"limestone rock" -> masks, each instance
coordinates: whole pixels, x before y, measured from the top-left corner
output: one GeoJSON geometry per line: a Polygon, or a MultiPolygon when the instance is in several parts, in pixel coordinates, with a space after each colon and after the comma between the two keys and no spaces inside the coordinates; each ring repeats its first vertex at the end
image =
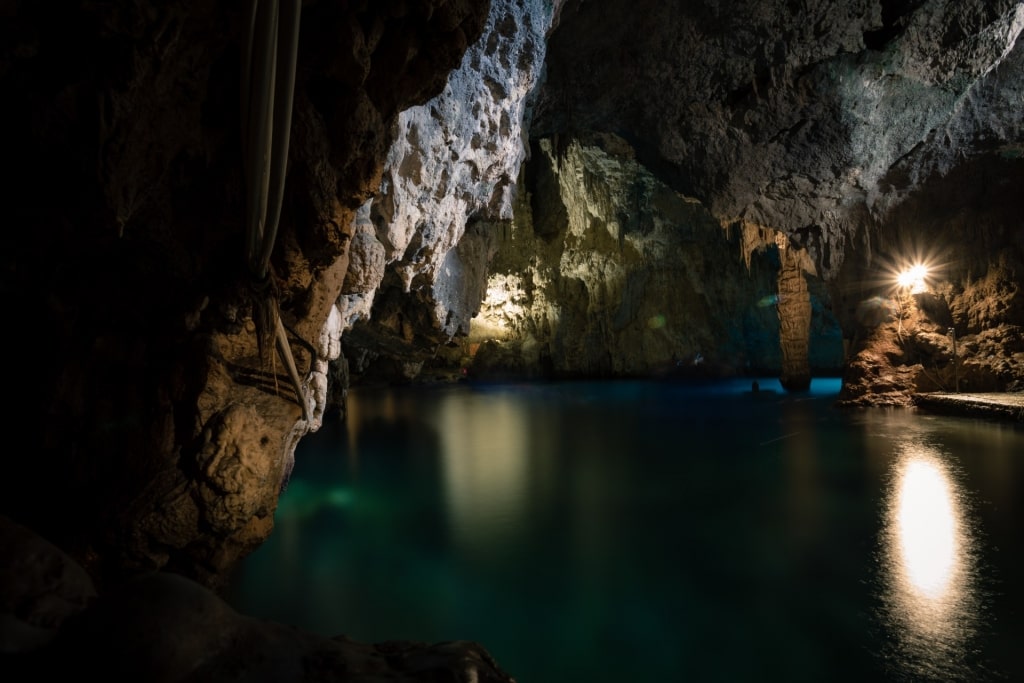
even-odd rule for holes
{"type": "Polygon", "coordinates": [[[996,149],[1017,150],[1023,134],[1017,110],[1024,86],[1018,37],[1024,25],[1024,8],[1015,0],[938,0],[898,4],[837,0],[746,2],[651,3],[640,13],[626,3],[602,0],[573,4],[563,12],[549,48],[549,74],[533,129],[542,136],[579,128],[614,131],[633,142],[646,166],[656,169],[671,186],[702,201],[720,218],[739,217],[783,231],[811,251],[822,277],[832,279],[848,250],[846,245],[867,215],[883,221],[890,209],[935,174],[944,175],[965,157],[996,149]]]}
{"type": "Polygon", "coordinates": [[[16,654],[35,650],[48,644],[67,620],[89,607],[97,595],[93,582],[84,569],[65,553],[23,526],[4,516],[0,516],[0,659],[16,654]]]}
{"type": "Polygon", "coordinates": [[[805,391],[811,384],[811,370],[808,355],[809,339],[811,331],[811,304],[801,257],[806,258],[806,254],[792,248],[785,236],[780,236],[779,242],[781,263],[778,278],[778,306],[780,326],[780,344],[782,359],[780,382],[785,389],[792,391],[805,391]]]}
{"type": "MultiPolygon", "coordinates": [[[[511,232],[499,244],[491,265],[486,297],[468,339],[471,376],[532,375],[541,370],[550,376],[716,376],[781,371],[780,314],[786,320],[779,287],[780,249],[772,237],[758,242],[749,232],[721,225],[701,203],[670,190],[637,162],[630,146],[620,138],[607,134],[567,142],[541,141],[534,150],[524,183],[531,193],[518,208],[511,232]]],[[[826,313],[814,333],[821,370],[837,372],[843,360],[837,322],[826,313]]],[[[802,367],[809,380],[808,340],[811,335],[811,296],[805,283],[800,291],[784,292],[786,297],[802,295],[801,323],[802,367]]],[[[793,276],[803,284],[806,274],[797,256],[793,276]]]]}
{"type": "MultiPolygon", "coordinates": [[[[865,337],[855,317],[860,306],[889,294],[877,271],[898,271],[901,262],[917,259],[947,266],[942,278],[967,292],[982,292],[975,283],[987,277],[988,258],[1018,260],[1022,251],[1008,198],[1019,175],[1024,133],[1018,112],[1024,97],[1019,36],[1024,25],[1024,8],[1017,2],[931,0],[899,4],[862,1],[649,3],[642,10],[615,0],[590,0],[553,5],[544,76],[523,125],[535,144],[549,138],[560,150],[589,131],[621,139],[638,165],[674,191],[698,201],[717,223],[779,235],[800,255],[804,277],[788,278],[798,295],[780,295],[775,304],[783,316],[783,348],[809,354],[783,373],[787,385],[804,386],[815,369],[834,367],[838,344],[850,358],[865,337]],[[952,239],[933,239],[953,221],[952,239]],[[980,219],[975,226],[958,225],[968,214],[980,219]]],[[[506,220],[508,203],[493,192],[502,182],[533,199],[512,205],[513,214],[530,205],[531,215],[512,218],[540,235],[557,236],[570,218],[560,198],[543,194],[558,184],[538,182],[540,169],[528,189],[504,166],[499,183],[449,134],[454,165],[442,161],[446,150],[431,141],[430,126],[410,117],[373,210],[378,249],[387,255],[372,309],[366,295],[355,296],[360,321],[378,329],[366,339],[401,338],[407,346],[395,369],[414,362],[464,363],[482,347],[473,364],[477,372],[539,376],[555,367],[599,375],[633,372],[617,366],[621,345],[639,349],[635,339],[615,338],[624,329],[611,324],[595,334],[590,295],[597,289],[567,284],[556,292],[544,289],[544,279],[521,268],[488,272],[487,290],[514,289],[500,306],[559,311],[559,323],[580,333],[571,343],[594,346],[591,359],[562,366],[551,357],[586,356],[581,351],[549,349],[552,329],[517,330],[519,350],[509,348],[509,330],[481,320],[489,306],[485,296],[476,319],[475,293],[484,289],[479,261],[517,227],[495,227],[487,239],[457,250],[468,221],[457,197],[474,196],[480,212],[506,220]],[[441,200],[431,195],[472,163],[471,190],[441,200]],[[459,354],[443,350],[463,336],[467,319],[474,319],[472,337],[459,354]]],[[[951,302],[950,316],[975,328],[995,325],[1004,312],[984,309],[992,299],[966,294],[951,302]]],[[[487,119],[491,138],[469,129],[470,149],[503,149],[493,107],[472,105],[487,119]]],[[[683,356],[721,336],[697,312],[692,333],[704,342],[674,340],[683,356]]],[[[598,222],[618,223],[615,205],[595,205],[589,209],[598,222]]],[[[640,278],[644,267],[625,261],[610,280],[640,278]]],[[[348,348],[364,359],[388,356],[353,341],[348,348]]],[[[501,32],[488,46],[520,41],[501,32]]],[[[607,268],[609,264],[581,263],[574,269],[607,268]]],[[[467,104],[481,99],[451,92],[467,104]]],[[[448,122],[442,131],[462,130],[448,122]]]]}
{"type": "Polygon", "coordinates": [[[18,430],[33,437],[2,482],[2,507],[82,561],[96,579],[168,567],[213,585],[272,531],[275,502],[290,470],[296,442],[319,422],[327,400],[327,364],[341,345],[320,342],[337,330],[336,305],[347,273],[354,212],[377,192],[399,112],[436,96],[484,26],[489,3],[472,0],[425,0],[414,3],[303,1],[294,100],[282,210],[267,279],[248,269],[245,224],[247,191],[242,148],[241,57],[247,34],[246,3],[188,0],[111,5],[72,0],[53,12],[36,3],[13,0],[0,9],[0,84],[5,160],[16,172],[4,192],[12,226],[3,252],[3,291],[12,304],[9,314],[32,340],[34,363],[18,363],[9,381],[23,389],[18,430]],[[275,351],[276,310],[295,363],[298,390],[275,351]]]}
{"type": "Polygon", "coordinates": [[[1019,381],[1024,368],[1024,326],[1000,323],[976,333],[967,332],[934,320],[934,312],[921,305],[928,296],[897,295],[901,303],[888,309],[890,313],[873,326],[865,326],[867,336],[860,341],[845,370],[839,405],[851,406],[882,405],[913,406],[915,394],[922,392],[995,392],[1020,391],[1019,381]]]}
{"type": "Polygon", "coordinates": [[[898,397],[897,402],[905,406],[915,391],[953,391],[955,384],[950,328],[956,330],[961,391],[1019,391],[1021,362],[1017,337],[1024,322],[1024,303],[1021,299],[1021,275],[1024,271],[1024,235],[1019,228],[1018,210],[1000,198],[1024,182],[1024,169],[1010,160],[988,159],[966,163],[941,180],[932,180],[932,189],[912,195],[892,213],[900,232],[875,240],[872,253],[854,252],[841,280],[848,283],[847,304],[836,308],[846,330],[850,331],[850,361],[844,377],[842,403],[873,404],[880,393],[898,397]],[[931,266],[924,293],[908,295],[896,286],[896,272],[911,259],[885,260],[880,254],[914,255],[931,266]],[[944,344],[918,342],[920,331],[948,339],[944,344]],[[889,382],[886,390],[872,382],[874,377],[898,378],[900,382],[889,382]],[[866,371],[864,360],[873,357],[874,371],[866,371]],[[899,349],[899,353],[879,354],[880,348],[899,349]],[[889,277],[879,282],[878,272],[889,277]]]}
{"type": "Polygon", "coordinates": [[[110,680],[142,680],[164,683],[209,681],[268,682],[277,681],[337,681],[370,683],[374,681],[425,682],[443,680],[464,683],[510,683],[514,680],[503,671],[481,645],[467,641],[428,643],[402,641],[363,643],[341,636],[327,639],[281,623],[254,619],[239,614],[214,593],[199,584],[178,575],[160,572],[140,575],[112,588],[62,625],[57,635],[44,646],[12,655],[6,660],[5,673],[15,680],[53,679],[80,676],[110,680]]]}
{"type": "Polygon", "coordinates": [[[547,32],[559,4],[540,0],[527,1],[493,0],[482,40],[468,49],[460,68],[452,72],[443,91],[429,102],[405,111],[399,117],[395,142],[390,150],[379,193],[368,210],[375,234],[361,220],[354,248],[360,251],[355,259],[373,267],[361,269],[359,278],[350,280],[341,296],[352,313],[346,321],[375,327],[372,338],[390,334],[430,349],[468,331],[470,318],[476,313],[485,280],[486,254],[469,246],[474,237],[464,240],[469,224],[480,226],[511,219],[516,179],[523,159],[533,93],[542,75],[547,32]],[[366,308],[373,301],[372,315],[366,308]]]}

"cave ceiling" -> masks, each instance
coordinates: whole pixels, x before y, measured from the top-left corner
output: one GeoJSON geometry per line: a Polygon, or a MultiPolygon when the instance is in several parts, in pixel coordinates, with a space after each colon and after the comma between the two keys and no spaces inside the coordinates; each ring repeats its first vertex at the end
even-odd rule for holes
{"type": "Polygon", "coordinates": [[[1019,165],[1024,142],[1024,52],[1017,39],[1024,25],[1024,5],[1014,0],[921,1],[907,0],[810,0],[650,2],[626,3],[615,0],[574,0],[565,5],[548,44],[547,77],[539,96],[531,131],[537,137],[591,130],[614,132],[632,143],[641,161],[677,190],[702,201],[721,219],[741,219],[785,231],[812,251],[824,277],[836,275],[859,230],[886,224],[894,207],[977,156],[1019,165]]]}

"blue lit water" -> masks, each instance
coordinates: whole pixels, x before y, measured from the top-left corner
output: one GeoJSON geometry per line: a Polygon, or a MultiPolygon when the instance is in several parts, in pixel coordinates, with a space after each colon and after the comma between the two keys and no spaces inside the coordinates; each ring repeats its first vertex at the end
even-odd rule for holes
{"type": "Polygon", "coordinates": [[[756,394],[747,380],[693,386],[661,382],[595,382],[353,390],[347,424],[328,424],[301,442],[292,480],[279,505],[274,534],[244,565],[228,598],[241,612],[288,623],[328,636],[344,634],[358,640],[479,640],[519,683],[709,681],[1024,680],[1024,429],[1018,426],[881,409],[842,411],[833,408],[839,380],[815,379],[808,394],[786,395],[774,379],[762,379],[756,394]]]}

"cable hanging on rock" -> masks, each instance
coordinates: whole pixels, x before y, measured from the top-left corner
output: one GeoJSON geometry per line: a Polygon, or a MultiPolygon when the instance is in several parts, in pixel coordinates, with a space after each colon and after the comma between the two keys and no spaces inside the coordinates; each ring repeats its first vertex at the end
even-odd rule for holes
{"type": "MultiPolygon", "coordinates": [[[[246,232],[245,257],[256,282],[265,285],[269,276],[269,267],[282,207],[289,146],[298,45],[301,0],[250,0],[242,59],[241,84],[242,143],[246,194],[245,212],[246,232]]],[[[309,410],[273,290],[262,296],[256,316],[257,332],[261,355],[272,337],[291,379],[305,420],[310,421],[309,410]]]]}

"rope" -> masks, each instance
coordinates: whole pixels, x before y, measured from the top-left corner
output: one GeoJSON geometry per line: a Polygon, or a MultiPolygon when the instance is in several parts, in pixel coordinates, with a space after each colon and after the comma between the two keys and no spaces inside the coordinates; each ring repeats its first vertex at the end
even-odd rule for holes
{"type": "Polygon", "coordinates": [[[276,237],[283,199],[289,146],[294,93],[295,74],[297,62],[301,0],[283,0],[278,37],[282,41],[277,52],[277,75],[281,80],[274,85],[274,121],[276,125],[271,154],[269,205],[267,209],[268,221],[265,226],[259,251],[255,255],[255,274],[264,278],[269,268],[270,259],[276,237]]]}
{"type": "Polygon", "coordinates": [[[282,324],[287,332],[291,334],[295,341],[307,349],[311,356],[310,365],[310,372],[312,372],[316,365],[318,354],[316,347],[312,344],[300,336],[297,331],[282,322],[282,324]]]}
{"type": "Polygon", "coordinates": [[[258,279],[263,279],[263,274],[258,271],[255,256],[263,238],[269,190],[273,115],[272,108],[276,71],[278,0],[252,0],[255,7],[255,22],[252,27],[253,35],[247,42],[252,52],[242,59],[251,69],[243,75],[243,91],[249,95],[243,105],[247,109],[243,114],[245,179],[247,192],[246,217],[248,233],[246,256],[258,279]]]}
{"type": "MultiPolygon", "coordinates": [[[[261,288],[268,283],[270,259],[275,241],[283,201],[295,83],[301,0],[251,0],[242,58],[241,110],[244,175],[247,194],[245,209],[246,235],[245,256],[255,280],[261,288]]],[[[274,338],[277,351],[285,364],[305,421],[311,422],[309,408],[272,288],[256,316],[258,343],[262,357],[265,347],[264,335],[274,338]]]]}

